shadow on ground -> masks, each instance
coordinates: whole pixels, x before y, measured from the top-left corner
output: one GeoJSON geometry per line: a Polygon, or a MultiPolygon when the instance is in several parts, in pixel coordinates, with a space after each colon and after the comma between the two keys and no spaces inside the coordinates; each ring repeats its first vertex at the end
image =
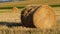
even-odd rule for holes
{"type": "MultiPolygon", "coordinates": [[[[0,27],[2,24],[2,26],[6,25],[8,27],[14,27],[21,26],[26,27],[26,26],[21,23],[11,22],[0,22],[0,27]]],[[[28,28],[36,28],[32,26],[32,27],[31,27],[30,26],[26,28],[28,28]]]]}
{"type": "Polygon", "coordinates": [[[0,25],[4,26],[5,25],[9,27],[18,26],[22,26],[22,24],[20,23],[8,22],[0,22],[0,25]]]}

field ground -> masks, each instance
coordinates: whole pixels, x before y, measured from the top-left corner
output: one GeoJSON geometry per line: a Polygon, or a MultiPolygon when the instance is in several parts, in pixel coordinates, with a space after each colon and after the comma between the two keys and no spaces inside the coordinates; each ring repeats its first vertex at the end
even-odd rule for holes
{"type": "Polygon", "coordinates": [[[26,0],[28,1],[24,1],[16,2],[8,2],[0,3],[0,7],[5,7],[10,6],[10,7],[14,6],[12,7],[17,6],[23,6],[31,4],[45,4],[45,3],[49,5],[59,5],[60,4],[60,0],[53,0],[55,1],[49,0],[26,0]]]}
{"type": "Polygon", "coordinates": [[[9,9],[13,7],[23,8],[24,7],[28,5],[34,5],[38,4],[36,5],[45,4],[52,5],[56,5],[60,7],[60,0],[53,0],[55,1],[49,0],[27,0],[25,1],[14,2],[6,2],[0,3],[0,9],[4,9],[4,8],[8,9],[9,7],[9,9]]]}
{"type": "MultiPolygon", "coordinates": [[[[20,10],[19,12],[15,13],[14,12],[13,13],[11,9],[0,9],[0,21],[1,21],[1,19],[3,19],[2,21],[3,21],[3,23],[4,23],[4,21],[6,22],[6,21],[10,21],[8,23],[10,22],[11,24],[9,24],[9,26],[12,26],[12,27],[8,27],[8,25],[4,24],[2,25],[0,24],[0,34],[17,34],[18,33],[18,34],[60,34],[60,7],[53,7],[54,10],[55,10],[55,13],[56,13],[56,19],[57,19],[56,23],[57,23],[57,27],[56,30],[50,30],[49,32],[48,30],[43,31],[36,28],[27,28],[19,25],[17,27],[16,24],[14,25],[12,23],[15,23],[15,21],[17,21],[17,22],[21,22],[21,20],[19,19],[21,14],[20,13],[21,13],[21,10],[19,9],[20,10]],[[7,18],[8,16],[9,18],[7,18]],[[4,20],[4,19],[6,19],[4,20]],[[13,19],[11,20],[11,19],[13,19]],[[16,20],[14,21],[14,20],[16,20]],[[7,19],[6,18],[7,18],[7,19]],[[11,22],[12,21],[12,22],[11,22]]],[[[17,23],[20,24],[20,23],[17,23]]]]}
{"type": "Polygon", "coordinates": [[[60,5],[60,0],[53,0],[55,1],[49,0],[42,0],[44,1],[40,0],[32,0],[34,1],[31,0],[30,1],[26,1],[16,2],[12,2],[0,3],[0,34],[60,34],[60,6],[59,3],[60,5]],[[43,31],[39,29],[35,28],[27,28],[20,25],[21,21],[20,18],[21,20],[20,16],[21,18],[20,14],[21,16],[20,12],[21,14],[21,8],[23,8],[27,5],[40,4],[42,4],[45,3],[49,5],[58,5],[58,6],[57,8],[56,6],[52,8],[54,9],[56,14],[56,17],[57,21],[56,19],[57,26],[56,30],[47,30],[43,31]],[[11,8],[13,7],[20,7],[18,12],[16,13],[13,12],[11,8]],[[15,24],[15,22],[16,22],[16,23],[15,24]]]}

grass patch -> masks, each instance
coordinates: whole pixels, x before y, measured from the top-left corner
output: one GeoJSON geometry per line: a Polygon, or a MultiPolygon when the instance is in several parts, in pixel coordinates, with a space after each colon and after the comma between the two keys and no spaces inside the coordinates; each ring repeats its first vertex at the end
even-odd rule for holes
{"type": "Polygon", "coordinates": [[[49,5],[52,7],[60,7],[60,5],[49,5]]]}
{"type": "MultiPolygon", "coordinates": [[[[6,6],[4,7],[0,7],[0,9],[10,9],[14,8],[10,6],[6,6]]],[[[26,6],[21,5],[23,6],[15,6],[20,9],[21,9],[25,7],[26,6]]],[[[60,5],[49,5],[52,7],[60,7],[60,5]]]]}
{"type": "MultiPolygon", "coordinates": [[[[0,7],[0,9],[12,9],[13,7],[8,6],[6,7],[0,7]]],[[[21,9],[25,7],[26,6],[15,6],[20,9],[21,9]]]]}

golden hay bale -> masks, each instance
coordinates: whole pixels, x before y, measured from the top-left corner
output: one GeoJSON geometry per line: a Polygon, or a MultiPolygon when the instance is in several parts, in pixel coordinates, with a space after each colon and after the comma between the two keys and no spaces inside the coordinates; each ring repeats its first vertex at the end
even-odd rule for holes
{"type": "Polygon", "coordinates": [[[30,6],[26,8],[23,10],[22,9],[21,17],[21,21],[24,26],[29,27],[36,27],[40,29],[48,29],[55,28],[56,24],[55,20],[56,22],[56,18],[55,13],[52,8],[47,5],[41,5],[39,6],[30,6]]]}
{"type": "Polygon", "coordinates": [[[55,30],[56,24],[56,16],[54,11],[50,6],[46,5],[41,5],[41,7],[34,13],[33,18],[33,22],[36,27],[42,29],[53,29],[54,28],[55,30]]]}
{"type": "Polygon", "coordinates": [[[14,13],[18,12],[20,10],[16,7],[13,7],[12,10],[14,13]]]}

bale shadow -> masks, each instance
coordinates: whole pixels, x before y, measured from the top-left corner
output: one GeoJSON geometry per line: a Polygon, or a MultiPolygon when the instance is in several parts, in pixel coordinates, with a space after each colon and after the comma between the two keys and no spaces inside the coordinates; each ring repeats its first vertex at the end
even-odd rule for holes
{"type": "Polygon", "coordinates": [[[20,23],[8,22],[0,22],[0,25],[4,26],[5,25],[9,27],[20,26],[22,26],[22,24],[20,23]]]}

